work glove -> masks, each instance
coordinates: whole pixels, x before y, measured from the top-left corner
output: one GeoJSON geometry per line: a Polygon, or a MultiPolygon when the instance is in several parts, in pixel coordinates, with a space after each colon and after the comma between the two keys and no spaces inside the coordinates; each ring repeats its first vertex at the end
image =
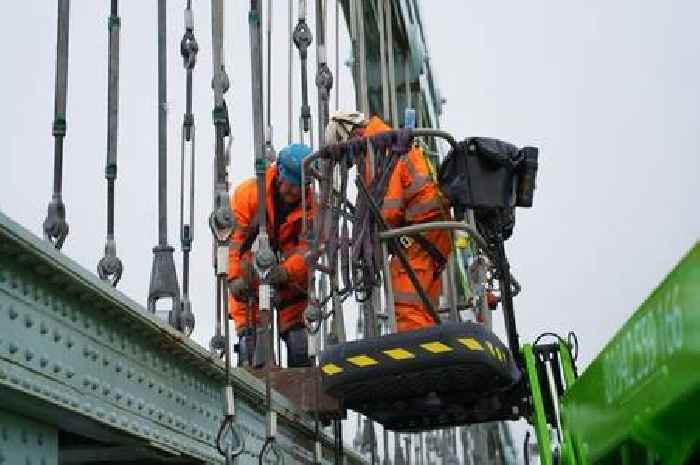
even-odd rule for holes
{"type": "Polygon", "coordinates": [[[287,272],[282,265],[274,265],[269,271],[267,276],[267,280],[270,284],[275,285],[280,285],[286,282],[289,277],[287,272]]]}
{"type": "Polygon", "coordinates": [[[242,277],[229,281],[229,291],[237,301],[246,301],[249,295],[250,287],[248,280],[242,277]]]}

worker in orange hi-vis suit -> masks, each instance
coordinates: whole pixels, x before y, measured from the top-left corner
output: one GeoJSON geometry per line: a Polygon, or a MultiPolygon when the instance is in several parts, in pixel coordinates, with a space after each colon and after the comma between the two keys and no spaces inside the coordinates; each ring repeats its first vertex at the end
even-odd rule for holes
{"type": "MultiPolygon", "coordinates": [[[[289,367],[310,366],[303,313],[307,305],[307,287],[308,271],[304,256],[309,246],[302,236],[301,179],[302,161],[312,150],[304,144],[293,144],[281,150],[276,163],[267,168],[266,177],[267,230],[271,245],[280,262],[270,270],[269,279],[275,287],[278,298],[280,333],[287,346],[287,361],[289,367]]],[[[261,331],[257,304],[249,305],[257,295],[258,282],[253,271],[251,248],[258,234],[257,215],[258,197],[256,179],[252,178],[240,183],[231,198],[231,206],[236,219],[236,228],[233,233],[229,256],[229,269],[228,276],[231,295],[229,300],[230,314],[235,322],[239,340],[239,364],[261,366],[264,362],[264,347],[254,351],[256,337],[261,331]]],[[[311,218],[312,210],[310,205],[307,211],[307,219],[311,218]]]]}
{"type": "MultiPolygon", "coordinates": [[[[449,205],[443,197],[433,176],[429,161],[421,149],[415,145],[397,163],[388,181],[386,193],[380,206],[384,220],[391,228],[450,219],[449,205]]],[[[410,266],[437,310],[441,290],[441,272],[452,249],[451,233],[446,231],[429,231],[418,236],[402,237],[400,243],[404,247],[410,266]]],[[[435,324],[398,258],[393,256],[390,264],[391,282],[394,295],[397,329],[400,332],[431,326],[435,324]]],[[[377,116],[367,120],[361,112],[338,112],[332,116],[325,132],[327,144],[343,142],[353,137],[367,137],[392,129],[377,116]]]]}

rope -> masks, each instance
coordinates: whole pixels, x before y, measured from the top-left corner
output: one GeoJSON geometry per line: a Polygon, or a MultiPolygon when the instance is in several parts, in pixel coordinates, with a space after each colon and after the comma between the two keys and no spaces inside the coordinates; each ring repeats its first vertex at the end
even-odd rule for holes
{"type": "Polygon", "coordinates": [[[70,0],[59,0],[57,16],[57,35],[54,114],[52,133],[54,137],[54,163],[53,194],[47,210],[47,215],[43,223],[44,238],[51,243],[57,250],[61,249],[69,231],[69,227],[66,221],[66,209],[62,199],[63,143],[67,128],[66,117],[66,112],[69,36],[69,22],[70,0]]]}
{"type": "Polygon", "coordinates": [[[336,113],[339,109],[339,90],[340,86],[339,49],[339,18],[340,0],[336,0],[335,3],[335,68],[335,72],[336,82],[337,86],[335,94],[335,109],[336,113]]]}
{"type": "Polygon", "coordinates": [[[293,0],[289,0],[288,7],[288,36],[289,40],[288,45],[288,117],[288,138],[287,143],[291,145],[293,137],[292,123],[293,117],[293,41],[293,0]]]}
{"type": "Polygon", "coordinates": [[[195,318],[192,311],[189,293],[189,270],[190,254],[194,237],[194,203],[195,181],[195,123],[192,111],[192,87],[193,75],[198,49],[198,44],[194,35],[194,24],[191,0],[187,0],[184,12],[184,34],[180,44],[180,50],[186,74],[186,105],[181,134],[181,171],[180,194],[180,240],[183,257],[183,283],[182,306],[179,318],[179,326],[187,336],[191,335],[195,325],[195,318]],[[189,190],[188,215],[185,214],[186,146],[189,145],[189,190]]]}
{"type": "Polygon", "coordinates": [[[120,18],[118,14],[118,0],[112,0],[110,15],[108,21],[108,39],[109,43],[108,60],[108,119],[107,152],[105,175],[107,182],[107,232],[104,253],[97,266],[97,273],[102,280],[109,280],[114,288],[122,277],[123,265],[121,261],[116,255],[116,245],[114,234],[115,186],[117,175],[118,116],[119,86],[119,58],[120,18]]]}

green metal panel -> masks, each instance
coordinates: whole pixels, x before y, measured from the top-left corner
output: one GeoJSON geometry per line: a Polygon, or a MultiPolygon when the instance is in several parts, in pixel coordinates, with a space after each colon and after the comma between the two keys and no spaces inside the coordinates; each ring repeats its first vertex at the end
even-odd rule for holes
{"type": "MultiPolygon", "coordinates": [[[[163,457],[180,457],[188,463],[223,463],[214,446],[215,436],[222,417],[223,365],[200,346],[165,325],[138,305],[40,240],[0,213],[0,396],[2,408],[35,419],[41,423],[103,444],[129,446],[159,453],[163,457]]],[[[240,460],[241,465],[257,463],[257,454],[264,440],[263,384],[245,371],[234,370],[238,422],[245,433],[248,451],[240,460]]],[[[274,395],[273,406],[279,413],[280,444],[287,465],[308,461],[313,449],[312,423],[281,396],[274,395]]],[[[330,461],[332,441],[325,437],[325,453],[330,461]]],[[[350,463],[362,462],[357,455],[349,454],[350,463]]]]}
{"type": "MultiPolygon", "coordinates": [[[[427,116],[423,126],[438,128],[441,105],[432,67],[426,59],[426,45],[422,27],[420,8],[414,0],[392,1],[393,14],[391,18],[393,30],[398,117],[399,124],[403,126],[404,112],[407,105],[407,100],[405,82],[407,78],[412,94],[412,106],[416,106],[418,102],[425,108],[419,109],[427,116]]],[[[383,116],[385,120],[389,120],[388,115],[382,115],[382,86],[380,62],[380,48],[377,12],[377,1],[363,0],[363,7],[365,26],[365,37],[368,97],[370,109],[369,114],[383,116]]],[[[349,6],[347,1],[342,1],[346,22],[349,18],[349,6]]],[[[357,81],[354,86],[359,89],[357,81]]]]}
{"type": "Polygon", "coordinates": [[[30,420],[24,417],[0,410],[0,465],[58,465],[58,437],[57,430],[42,423],[30,420]]]}
{"type": "MultiPolygon", "coordinates": [[[[572,433],[579,464],[615,464],[619,463],[680,465],[687,463],[691,455],[700,451],[700,243],[696,243],[692,249],[622,328],[566,394],[563,400],[563,418],[566,430],[572,433]]],[[[693,455],[696,464],[700,455],[693,455]]]]}

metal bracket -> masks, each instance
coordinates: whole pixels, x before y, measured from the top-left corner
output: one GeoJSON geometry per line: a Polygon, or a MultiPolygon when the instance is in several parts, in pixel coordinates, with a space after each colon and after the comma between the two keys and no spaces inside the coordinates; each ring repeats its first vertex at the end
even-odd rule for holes
{"type": "Polygon", "coordinates": [[[60,195],[54,195],[48,206],[47,216],[43,224],[44,237],[48,241],[58,250],[60,250],[69,232],[69,227],[66,221],[66,211],[65,206],[60,195]]]}
{"type": "Polygon", "coordinates": [[[175,328],[180,329],[179,313],[180,307],[180,291],[176,276],[176,271],[173,256],[174,248],[168,245],[163,246],[159,245],[153,248],[154,258],[151,274],[151,278],[147,303],[147,308],[149,312],[156,314],[156,302],[160,299],[168,297],[172,299],[172,307],[169,311],[168,323],[175,328]]]}
{"type": "Polygon", "coordinates": [[[121,260],[116,255],[116,244],[114,239],[107,239],[105,246],[105,256],[98,262],[97,269],[98,276],[103,280],[109,281],[114,288],[121,278],[123,271],[123,265],[121,260]]]}

